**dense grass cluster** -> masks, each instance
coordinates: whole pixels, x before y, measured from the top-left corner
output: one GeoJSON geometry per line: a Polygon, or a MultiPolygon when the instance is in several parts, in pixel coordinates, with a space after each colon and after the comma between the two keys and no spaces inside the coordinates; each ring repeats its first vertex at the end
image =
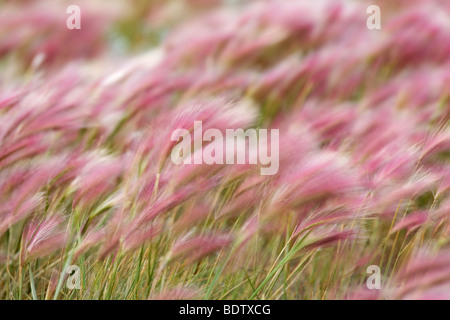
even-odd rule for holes
{"type": "Polygon", "coordinates": [[[137,1],[77,1],[82,11],[82,30],[66,29],[68,1],[0,1],[0,299],[450,299],[450,2],[443,0],[375,1],[382,9],[382,30],[370,30],[366,28],[367,1],[270,0],[264,1],[137,1]],[[280,166],[277,175],[261,176],[258,165],[173,165],[170,156],[172,148],[171,133],[178,128],[192,129],[193,121],[202,121],[205,129],[259,128],[280,129],[280,166]],[[381,290],[366,288],[367,268],[373,264],[381,269],[381,290]],[[81,289],[69,289],[66,284],[70,264],[81,268],[81,289]]]}

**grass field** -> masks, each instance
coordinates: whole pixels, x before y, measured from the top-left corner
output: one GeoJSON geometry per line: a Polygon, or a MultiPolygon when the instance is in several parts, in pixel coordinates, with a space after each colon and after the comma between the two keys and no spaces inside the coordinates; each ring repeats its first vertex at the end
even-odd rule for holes
{"type": "Polygon", "coordinates": [[[13,1],[0,1],[0,299],[450,299],[450,57],[450,2],[437,0],[381,1],[181,1],[102,0],[78,1],[81,14],[80,29],[68,29],[68,1],[13,1]],[[204,129],[266,129],[279,131],[278,170],[274,175],[260,175],[261,164],[175,164],[170,159],[176,143],[170,139],[173,131],[181,128],[193,133],[195,121],[202,121],[204,129]],[[381,30],[367,28],[367,6],[377,4],[381,9],[381,30]]]}

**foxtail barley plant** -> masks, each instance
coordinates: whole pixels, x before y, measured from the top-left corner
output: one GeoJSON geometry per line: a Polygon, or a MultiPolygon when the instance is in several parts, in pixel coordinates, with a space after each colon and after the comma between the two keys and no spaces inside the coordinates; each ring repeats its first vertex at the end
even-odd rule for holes
{"type": "Polygon", "coordinates": [[[0,2],[0,299],[450,299],[450,2],[445,0],[310,1],[306,0],[228,1],[151,0],[77,1],[81,13],[80,28],[68,28],[70,1],[42,0],[9,0],[0,2]],[[190,160],[207,153],[223,160],[227,143],[216,138],[230,130],[278,130],[279,140],[269,137],[257,146],[277,161],[278,170],[269,175],[260,174],[268,162],[251,161],[252,144],[244,137],[240,146],[248,151],[245,163],[190,161],[174,163],[171,156],[181,140],[189,143],[178,156],[190,160]],[[381,28],[367,28],[368,6],[380,6],[381,28]],[[200,137],[200,145],[194,143],[195,122],[215,133],[216,139],[200,137]],[[176,130],[184,130],[178,141],[170,138],[176,130]],[[79,286],[70,285],[78,275],[79,286]],[[378,287],[369,286],[373,278],[378,287]]]}

